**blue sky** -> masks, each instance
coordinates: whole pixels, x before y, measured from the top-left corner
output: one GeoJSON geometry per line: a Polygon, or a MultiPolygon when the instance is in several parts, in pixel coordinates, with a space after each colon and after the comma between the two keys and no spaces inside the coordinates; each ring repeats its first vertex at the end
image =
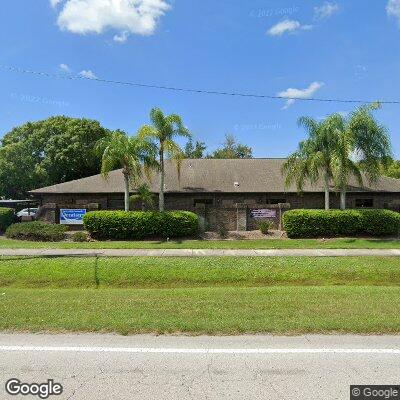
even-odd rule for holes
{"type": "MultiPolygon", "coordinates": [[[[11,0],[3,0],[0,29],[0,64],[57,74],[79,74],[107,79],[170,86],[302,97],[400,100],[400,0],[336,0],[248,0],[11,0]]],[[[241,141],[251,146],[256,157],[281,157],[294,150],[305,133],[295,124],[299,116],[304,115],[320,118],[329,113],[351,111],[354,106],[347,104],[258,99],[170,92],[161,90],[111,85],[88,80],[73,81],[13,73],[0,68],[0,136],[22,123],[61,114],[96,119],[110,129],[120,128],[133,135],[141,124],[148,122],[148,112],[154,106],[160,106],[166,113],[179,113],[197,140],[205,141],[211,150],[220,145],[226,133],[232,133],[241,141]]],[[[391,134],[395,155],[400,158],[400,105],[385,105],[377,114],[380,121],[387,126],[391,134]]]]}

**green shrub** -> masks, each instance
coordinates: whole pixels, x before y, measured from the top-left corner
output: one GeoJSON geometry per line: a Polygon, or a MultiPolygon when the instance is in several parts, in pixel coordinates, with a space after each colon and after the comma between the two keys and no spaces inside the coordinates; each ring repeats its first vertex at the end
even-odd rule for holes
{"type": "Polygon", "coordinates": [[[14,210],[9,208],[0,208],[0,231],[3,232],[12,224],[15,220],[14,210]]]}
{"type": "Polygon", "coordinates": [[[259,224],[259,228],[262,234],[267,235],[272,227],[272,223],[269,221],[261,221],[259,224]]]}
{"type": "Polygon", "coordinates": [[[83,231],[77,231],[72,234],[72,238],[71,236],[73,242],[88,242],[89,240],[89,238],[87,232],[83,231]]]}
{"type": "Polygon", "coordinates": [[[53,242],[63,240],[65,237],[65,233],[68,229],[66,226],[62,225],[51,224],[39,221],[32,222],[28,222],[18,223],[9,226],[5,233],[7,238],[15,239],[37,241],[49,241],[53,242]]]}
{"type": "Polygon", "coordinates": [[[199,230],[199,220],[197,215],[193,213],[185,211],[156,212],[148,211],[132,211],[128,212],[122,211],[93,211],[86,214],[83,219],[85,228],[93,238],[100,239],[117,239],[121,240],[153,238],[162,237],[162,238],[189,237],[197,235],[199,230]]]}
{"type": "Polygon", "coordinates": [[[395,236],[400,234],[400,213],[383,209],[377,210],[370,209],[372,210],[360,210],[362,217],[363,233],[368,235],[379,236],[395,236]]]}
{"type": "Polygon", "coordinates": [[[370,210],[348,210],[344,211],[338,210],[294,210],[286,211],[283,216],[284,229],[286,230],[288,237],[293,238],[323,237],[368,235],[375,236],[387,236],[400,234],[400,214],[389,210],[382,210],[372,209],[370,210]]]}

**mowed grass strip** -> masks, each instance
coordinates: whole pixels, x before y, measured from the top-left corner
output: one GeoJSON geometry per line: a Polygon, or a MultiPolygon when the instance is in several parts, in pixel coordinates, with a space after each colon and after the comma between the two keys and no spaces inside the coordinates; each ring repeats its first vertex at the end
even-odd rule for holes
{"type": "Polygon", "coordinates": [[[288,257],[260,258],[256,257],[240,258],[231,257],[179,258],[135,257],[131,258],[18,258],[0,259],[0,287],[31,288],[167,288],[192,287],[220,287],[305,286],[400,286],[400,270],[399,259],[394,257],[350,257],[336,258],[288,257]]]}
{"type": "Polygon", "coordinates": [[[128,289],[22,289],[0,288],[0,331],[66,331],[115,332],[123,334],[148,333],[231,334],[263,332],[286,334],[337,332],[360,333],[400,333],[400,288],[394,287],[271,287],[269,288],[208,288],[174,289],[144,289],[140,290],[128,289]]]}
{"type": "Polygon", "coordinates": [[[396,239],[381,239],[343,238],[321,239],[284,239],[230,240],[172,240],[167,242],[161,241],[105,241],[77,243],[73,242],[57,242],[53,243],[45,242],[34,242],[8,239],[4,237],[0,237],[0,248],[8,248],[12,249],[25,248],[68,249],[299,249],[313,248],[318,249],[396,249],[400,248],[400,240],[396,239]]]}

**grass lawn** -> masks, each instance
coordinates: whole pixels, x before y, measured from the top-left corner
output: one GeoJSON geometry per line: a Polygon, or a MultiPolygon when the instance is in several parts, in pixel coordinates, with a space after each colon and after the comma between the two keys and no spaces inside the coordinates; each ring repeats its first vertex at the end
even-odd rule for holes
{"type": "Polygon", "coordinates": [[[300,248],[333,249],[349,249],[353,248],[360,249],[393,249],[400,248],[400,239],[346,238],[322,239],[287,239],[243,240],[174,240],[166,242],[156,241],[104,241],[79,243],[69,242],[57,242],[53,243],[45,242],[33,242],[7,239],[3,235],[0,239],[0,248],[35,248],[84,249],[296,249],[300,248]]]}
{"type": "Polygon", "coordinates": [[[309,257],[289,258],[280,257],[274,258],[162,258],[153,257],[139,258],[0,258],[0,331],[48,331],[52,332],[77,331],[115,332],[124,334],[152,332],[156,333],[229,334],[265,332],[285,334],[335,332],[368,333],[400,333],[400,266],[397,258],[383,257],[313,258],[309,257]]]}
{"type": "Polygon", "coordinates": [[[175,258],[142,257],[128,258],[37,258],[0,258],[0,287],[27,288],[171,288],[204,287],[255,287],[278,286],[331,286],[335,285],[350,286],[400,286],[400,270],[399,259],[392,257],[355,257],[335,258],[289,257],[259,258],[255,257],[237,258],[233,257],[175,258]]]}
{"type": "Polygon", "coordinates": [[[230,334],[264,332],[279,333],[334,332],[371,333],[400,333],[400,287],[333,287],[211,288],[145,289],[25,289],[0,288],[0,330],[47,331],[84,331],[117,332],[123,334],[153,332],[161,333],[222,334],[230,334]]]}

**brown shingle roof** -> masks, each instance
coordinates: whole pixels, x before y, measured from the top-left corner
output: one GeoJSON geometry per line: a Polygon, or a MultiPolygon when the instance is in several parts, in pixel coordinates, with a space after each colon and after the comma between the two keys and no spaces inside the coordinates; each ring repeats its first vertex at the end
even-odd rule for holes
{"type": "MultiPolygon", "coordinates": [[[[286,188],[281,170],[285,159],[246,159],[242,160],[200,159],[184,160],[181,166],[181,173],[179,179],[175,164],[170,161],[166,162],[166,192],[179,192],[183,193],[200,192],[209,192],[213,193],[220,192],[235,192],[242,193],[251,192],[255,193],[266,192],[273,193],[296,192],[295,184],[286,188]]],[[[123,175],[119,169],[111,172],[106,181],[100,174],[90,177],[42,188],[31,191],[32,194],[51,193],[124,193],[123,175]]],[[[400,192],[400,179],[381,177],[376,184],[370,184],[364,178],[364,187],[360,187],[354,179],[350,180],[349,191],[359,191],[400,192]]],[[[314,185],[306,184],[303,192],[323,192],[322,181],[314,185]]],[[[150,185],[152,192],[159,193],[159,174],[154,172],[150,185]]]]}

